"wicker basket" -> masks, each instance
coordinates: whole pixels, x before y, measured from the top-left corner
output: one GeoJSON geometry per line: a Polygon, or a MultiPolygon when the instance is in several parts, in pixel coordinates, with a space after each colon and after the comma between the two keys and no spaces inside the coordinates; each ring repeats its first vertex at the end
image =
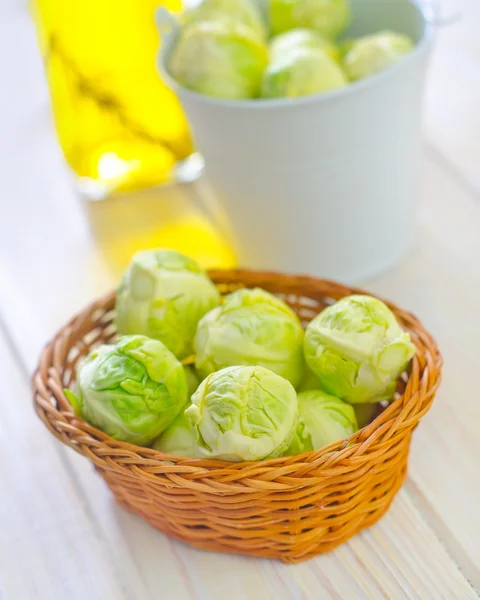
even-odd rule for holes
{"type": "MultiPolygon", "coordinates": [[[[440,382],[442,360],[435,342],[415,317],[389,303],[403,327],[410,332],[417,351],[409,372],[400,378],[395,399],[373,422],[347,439],[311,453],[250,463],[239,463],[175,457],[116,441],[75,416],[63,392],[72,383],[76,362],[95,345],[110,340],[116,334],[112,324],[114,293],[90,305],[61,330],[43,351],[38,368],[33,377],[33,395],[36,412],[51,432],[64,443],[91,460],[121,505],[139,515],[159,530],[201,549],[276,558],[288,563],[298,562],[331,550],[361,530],[375,523],[387,510],[405,478],[411,435],[420,418],[429,410],[440,382]]],[[[223,293],[239,288],[259,286],[284,298],[306,324],[324,307],[343,296],[362,291],[314,278],[249,271],[215,271],[210,275],[223,293]]]]}

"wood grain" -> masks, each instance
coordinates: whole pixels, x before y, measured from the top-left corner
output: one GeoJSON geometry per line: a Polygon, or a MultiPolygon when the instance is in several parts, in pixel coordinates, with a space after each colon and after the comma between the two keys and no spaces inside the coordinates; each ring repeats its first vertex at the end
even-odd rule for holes
{"type": "Polygon", "coordinates": [[[2,381],[2,417],[0,421],[0,480],[2,484],[2,498],[0,504],[1,539],[0,546],[0,596],[6,599],[53,598],[97,599],[125,597],[115,573],[115,568],[104,540],[99,539],[95,524],[84,501],[84,495],[65,460],[63,451],[38,426],[37,420],[31,411],[30,392],[27,380],[15,362],[4,337],[0,335],[0,377],[2,381]]]}
{"type": "Polygon", "coordinates": [[[430,522],[476,587],[480,589],[480,521],[474,516],[480,501],[480,475],[477,465],[477,458],[480,454],[480,438],[478,434],[480,411],[475,389],[477,380],[476,351],[480,334],[480,326],[473,316],[480,312],[480,272],[477,267],[480,256],[480,206],[473,195],[452,179],[442,166],[427,154],[424,167],[425,177],[424,197],[421,209],[422,234],[421,241],[415,251],[397,270],[370,284],[377,293],[390,295],[417,314],[430,329],[441,347],[445,360],[443,382],[435,404],[414,436],[408,488],[430,522]]]}

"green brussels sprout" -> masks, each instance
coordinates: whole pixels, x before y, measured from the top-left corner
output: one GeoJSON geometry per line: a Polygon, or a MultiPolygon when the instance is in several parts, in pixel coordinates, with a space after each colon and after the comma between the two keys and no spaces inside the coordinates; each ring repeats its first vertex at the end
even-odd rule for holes
{"type": "Polygon", "coordinates": [[[408,333],[403,330],[392,313],[384,303],[377,299],[363,295],[355,295],[343,299],[322,311],[307,327],[304,345],[305,357],[308,365],[317,376],[324,390],[351,403],[377,402],[383,399],[415,353],[415,348],[408,333]]]}
{"type": "Polygon", "coordinates": [[[123,336],[115,345],[104,345],[92,351],[78,369],[75,393],[65,390],[76,413],[94,426],[116,439],[141,446],[147,446],[168,427],[180,412],[187,400],[187,385],[183,366],[167,348],[159,341],[139,335],[123,336]]]}
{"type": "Polygon", "coordinates": [[[291,98],[320,93],[344,87],[349,83],[339,65],[322,50],[300,49],[271,63],[264,72],[261,90],[262,97],[269,98],[287,97],[291,98]]]}
{"type": "Polygon", "coordinates": [[[270,61],[274,62],[301,49],[308,50],[323,50],[332,59],[336,62],[340,62],[340,53],[338,48],[331,40],[312,30],[308,29],[294,29],[273,38],[270,43],[269,50],[270,61]]]}
{"type": "MultiPolygon", "coordinates": [[[[396,382],[394,379],[381,394],[371,399],[369,403],[355,405],[355,409],[359,423],[364,421],[363,417],[359,419],[358,414],[363,415],[362,408],[367,406],[371,414],[378,410],[378,404],[382,402],[390,401],[395,392],[396,386],[396,382]],[[357,415],[357,407],[359,411],[357,415]]],[[[303,378],[297,389],[299,393],[312,390],[321,390],[322,386],[320,380],[311,370],[308,366],[306,366],[303,378]]],[[[365,407],[365,413],[367,412],[365,407]]],[[[364,425],[359,426],[363,427],[364,425]]]]}
{"type": "Polygon", "coordinates": [[[289,446],[296,428],[298,405],[296,393],[292,385],[286,380],[266,368],[255,366],[238,366],[224,369],[208,376],[201,384],[192,398],[192,404],[185,410],[185,415],[190,418],[197,433],[198,444],[205,457],[234,461],[252,461],[282,455],[289,446]]]}
{"type": "Polygon", "coordinates": [[[326,37],[333,39],[343,32],[350,23],[351,15],[349,0],[269,0],[269,11],[272,35],[276,35],[297,28],[305,28],[315,30],[326,37]]]}
{"type": "Polygon", "coordinates": [[[181,31],[179,39],[171,57],[169,67],[172,76],[182,85],[192,90],[209,96],[226,99],[246,99],[258,96],[262,75],[268,61],[267,46],[247,27],[227,21],[203,21],[185,26],[181,31]]]}
{"type": "Polygon", "coordinates": [[[193,425],[192,421],[186,415],[183,409],[182,412],[158,439],[154,442],[152,447],[162,453],[194,458],[202,458],[204,455],[198,445],[197,440],[198,435],[196,430],[193,425]]]}
{"type": "Polygon", "coordinates": [[[189,400],[198,387],[200,383],[200,379],[193,366],[188,365],[184,367],[187,385],[188,398],[189,400]]]}
{"type": "Polygon", "coordinates": [[[362,37],[352,41],[343,61],[344,69],[350,80],[355,81],[377,73],[390,67],[413,49],[414,43],[408,36],[388,31],[384,31],[376,34],[362,37]]]}
{"type": "Polygon", "coordinates": [[[151,250],[136,252],[117,290],[116,309],[116,324],[119,334],[142,334],[160,340],[180,359],[190,355],[193,351],[192,344],[198,322],[205,314],[219,303],[219,293],[204,271],[195,261],[172,250],[151,250]]]}
{"type": "Polygon", "coordinates": [[[184,23],[190,24],[202,21],[228,21],[243,25],[248,28],[260,39],[265,39],[267,34],[264,20],[256,3],[251,0],[204,0],[200,5],[184,13],[184,23]]]}
{"type": "Polygon", "coordinates": [[[303,376],[304,361],[302,348],[304,333],[298,318],[291,308],[281,300],[260,288],[238,290],[225,298],[224,304],[208,313],[199,323],[194,342],[196,354],[196,367],[202,377],[228,366],[257,365],[267,368],[290,381],[296,387],[303,376]]]}
{"type": "Polygon", "coordinates": [[[348,437],[358,430],[355,412],[352,406],[334,396],[326,394],[320,390],[311,390],[298,394],[298,400],[299,412],[297,429],[290,445],[285,454],[289,456],[320,449],[338,440],[348,437]]]}

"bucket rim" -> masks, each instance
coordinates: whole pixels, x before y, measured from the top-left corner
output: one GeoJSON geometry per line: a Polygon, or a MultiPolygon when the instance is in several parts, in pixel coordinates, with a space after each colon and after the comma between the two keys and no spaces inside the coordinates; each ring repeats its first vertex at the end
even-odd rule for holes
{"type": "Polygon", "coordinates": [[[423,33],[421,38],[415,45],[414,49],[389,68],[354,82],[344,87],[317,94],[293,98],[262,98],[240,99],[226,99],[209,96],[189,89],[177,82],[169,72],[167,64],[176,36],[171,34],[162,45],[157,58],[157,68],[165,84],[181,98],[212,107],[235,110],[239,109],[254,110],[268,110],[276,108],[293,109],[300,106],[307,106],[312,104],[333,102],[344,97],[352,96],[369,88],[373,88],[397,74],[419,60],[430,51],[437,25],[427,16],[428,6],[420,6],[417,1],[409,0],[410,4],[418,11],[423,21],[423,33]]]}

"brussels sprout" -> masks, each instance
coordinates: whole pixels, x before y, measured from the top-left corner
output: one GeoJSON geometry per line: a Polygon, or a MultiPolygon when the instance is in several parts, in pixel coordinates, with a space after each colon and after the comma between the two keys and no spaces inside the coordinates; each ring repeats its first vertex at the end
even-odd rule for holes
{"type": "Polygon", "coordinates": [[[338,63],[340,59],[340,53],[338,47],[329,39],[312,30],[306,29],[295,29],[279,35],[272,39],[269,46],[269,54],[271,62],[275,62],[281,58],[289,55],[301,49],[308,50],[323,50],[331,58],[338,63]]]}
{"type": "Polygon", "coordinates": [[[193,367],[188,365],[184,367],[187,385],[188,398],[189,400],[198,387],[200,383],[200,379],[198,375],[193,367]]]}
{"type": "Polygon", "coordinates": [[[295,390],[288,381],[265,368],[256,366],[240,366],[227,368],[212,374],[203,381],[192,398],[192,403],[184,413],[191,420],[198,436],[198,443],[202,453],[206,457],[235,461],[248,461],[280,456],[289,446],[296,428],[298,404],[295,390]]]}
{"type": "Polygon", "coordinates": [[[268,62],[267,48],[248,27],[226,21],[202,21],[184,27],[171,57],[169,66],[172,76],[181,84],[190,89],[209,96],[227,99],[248,99],[258,95],[263,72],[268,62]]]}
{"type": "MultiPolygon", "coordinates": [[[[363,415],[367,413],[372,414],[379,414],[379,403],[390,401],[395,392],[396,386],[396,382],[394,379],[384,391],[374,398],[371,399],[369,403],[355,405],[355,411],[357,415],[357,419],[359,423],[364,421],[363,415]],[[362,408],[365,408],[365,412],[363,412],[362,408]]],[[[308,366],[306,366],[303,378],[297,389],[299,393],[312,390],[321,390],[322,386],[319,379],[311,370],[308,366]]],[[[363,427],[365,425],[359,425],[359,427],[363,427]]],[[[382,409],[380,406],[380,413],[382,409]]]]}
{"type": "Polygon", "coordinates": [[[171,250],[151,250],[136,253],[117,290],[116,311],[116,324],[119,334],[143,334],[161,341],[180,359],[192,354],[192,343],[198,321],[205,314],[219,303],[219,293],[204,271],[195,261],[171,250]]]}
{"type": "Polygon", "coordinates": [[[115,345],[104,345],[92,351],[77,370],[76,394],[67,390],[66,392],[76,412],[88,422],[116,439],[143,446],[149,444],[164,431],[177,416],[187,401],[187,386],[183,366],[167,348],[159,341],[139,335],[121,337],[115,345]]]}
{"type": "Polygon", "coordinates": [[[395,63],[414,48],[414,43],[408,36],[388,31],[384,31],[376,34],[363,37],[352,41],[349,49],[344,58],[344,68],[346,73],[350,80],[355,81],[374,74],[386,69],[395,63]]]}
{"type": "Polygon", "coordinates": [[[153,448],[163,453],[194,458],[202,458],[204,456],[197,443],[197,432],[193,425],[192,421],[185,414],[183,410],[175,420],[159,438],[153,443],[153,448]]]}
{"type": "Polygon", "coordinates": [[[248,28],[260,39],[266,39],[266,26],[259,9],[256,3],[251,0],[204,0],[199,6],[184,13],[184,23],[190,24],[202,21],[228,21],[243,25],[248,28]]]}
{"type": "Polygon", "coordinates": [[[324,390],[351,403],[361,403],[376,402],[383,399],[388,389],[404,369],[415,353],[415,348],[411,341],[409,334],[402,329],[393,314],[383,302],[369,296],[355,295],[343,299],[321,312],[307,327],[304,346],[306,361],[313,372],[317,375],[324,390]]]}
{"type": "Polygon", "coordinates": [[[312,390],[298,394],[299,415],[296,432],[285,455],[295,455],[319,449],[336,441],[352,435],[358,428],[354,410],[352,406],[334,396],[329,395],[319,390],[312,390]]]}
{"type": "Polygon", "coordinates": [[[300,49],[273,62],[265,70],[262,83],[261,94],[263,98],[289,97],[290,98],[320,93],[347,86],[348,81],[339,65],[322,50],[316,50],[300,49]]]}
{"type": "Polygon", "coordinates": [[[196,354],[196,367],[202,377],[228,366],[249,365],[257,365],[265,367],[289,380],[294,386],[298,385],[303,375],[304,362],[302,348],[304,333],[298,318],[291,308],[281,300],[261,289],[241,289],[226,297],[224,304],[208,313],[199,323],[194,343],[196,354]]]}
{"type": "Polygon", "coordinates": [[[346,29],[351,19],[351,14],[349,0],[269,0],[269,10],[272,34],[275,35],[296,28],[305,28],[315,30],[326,37],[333,39],[346,29]]]}

